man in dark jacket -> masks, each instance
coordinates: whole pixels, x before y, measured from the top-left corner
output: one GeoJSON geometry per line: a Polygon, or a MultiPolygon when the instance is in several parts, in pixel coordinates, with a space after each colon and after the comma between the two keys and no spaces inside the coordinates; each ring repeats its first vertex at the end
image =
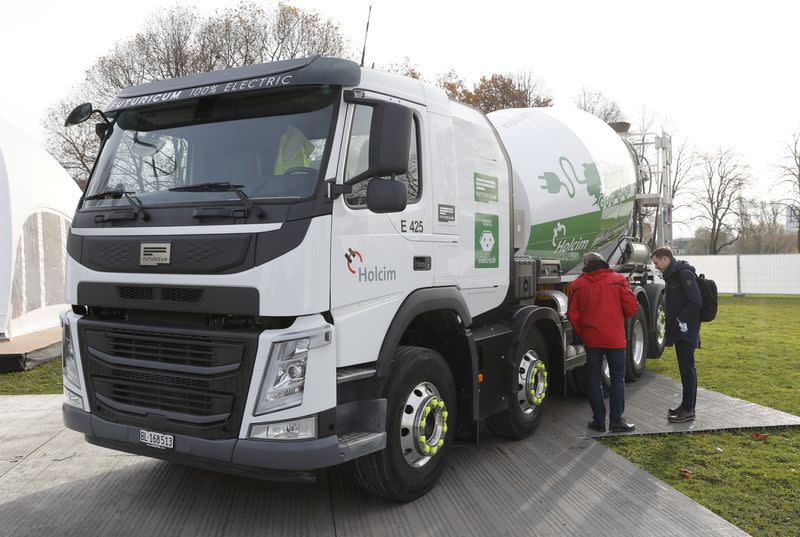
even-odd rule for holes
{"type": "Polygon", "coordinates": [[[665,344],[671,347],[674,343],[682,382],[682,400],[678,408],[668,409],[668,421],[675,423],[694,421],[697,389],[697,379],[694,352],[700,345],[700,311],[702,300],[695,269],[686,262],[676,260],[668,248],[658,248],[651,253],[651,258],[657,269],[662,272],[666,285],[666,331],[665,344]]]}
{"type": "Polygon", "coordinates": [[[588,427],[604,433],[606,412],[602,388],[602,365],[604,355],[609,365],[611,378],[609,429],[616,432],[629,432],[636,428],[623,420],[624,402],[625,349],[626,345],[625,320],[635,315],[639,305],[625,277],[611,270],[603,257],[591,251],[585,255],[583,273],[571,284],[568,316],[573,328],[586,345],[588,378],[588,390],[593,416],[588,427]]]}

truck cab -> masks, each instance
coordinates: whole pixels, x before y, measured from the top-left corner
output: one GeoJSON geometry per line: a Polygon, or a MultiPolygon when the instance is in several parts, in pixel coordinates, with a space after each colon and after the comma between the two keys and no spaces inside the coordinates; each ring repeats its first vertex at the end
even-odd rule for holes
{"type": "Polygon", "coordinates": [[[534,432],[547,395],[566,388],[569,371],[581,365],[582,349],[573,341],[565,315],[566,293],[561,279],[544,295],[548,266],[559,278],[559,264],[514,257],[525,250],[515,243],[512,163],[496,130],[481,111],[449,100],[441,90],[415,80],[362,68],[350,61],[316,57],[213,72],[126,88],[101,112],[83,104],[67,120],[77,124],[97,112],[104,120],[95,128],[103,144],[70,229],[67,243],[66,294],[72,309],[64,314],[64,422],[93,443],[114,449],[254,477],[309,480],[316,470],[354,460],[358,480],[372,493],[407,501],[426,493],[440,476],[447,451],[455,440],[474,438],[481,419],[505,436],[520,438],[534,432]],[[521,285],[526,270],[544,276],[521,285]]]}

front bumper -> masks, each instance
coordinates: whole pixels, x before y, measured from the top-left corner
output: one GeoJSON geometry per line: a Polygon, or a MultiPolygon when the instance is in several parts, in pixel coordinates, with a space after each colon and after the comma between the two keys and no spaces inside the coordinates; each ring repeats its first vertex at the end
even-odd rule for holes
{"type": "MultiPolygon", "coordinates": [[[[62,413],[65,426],[73,430],[83,433],[89,442],[107,448],[233,474],[277,480],[302,480],[313,479],[312,471],[336,465],[383,448],[386,443],[386,432],[345,434],[341,436],[333,435],[312,440],[280,441],[237,439],[210,440],[178,434],[174,434],[174,448],[169,450],[149,447],[139,443],[139,427],[111,422],[64,403],[62,413]]],[[[377,400],[371,405],[374,413],[373,417],[382,423],[385,414],[385,400],[377,400]]],[[[371,429],[384,429],[381,423],[374,422],[371,429]]],[[[349,413],[357,409],[352,408],[343,412],[349,413]]]]}

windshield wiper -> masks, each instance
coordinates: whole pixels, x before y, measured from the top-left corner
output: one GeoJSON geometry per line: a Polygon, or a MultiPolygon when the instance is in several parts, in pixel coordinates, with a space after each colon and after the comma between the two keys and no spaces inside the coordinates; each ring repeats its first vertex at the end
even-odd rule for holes
{"type": "Polygon", "coordinates": [[[133,196],[134,192],[119,190],[107,190],[96,194],[87,196],[83,199],[86,201],[96,200],[110,198],[116,198],[118,199],[124,197],[133,208],[133,219],[137,219],[140,214],[145,221],[149,220],[149,215],[145,210],[141,203],[133,196]]]}
{"type": "Polygon", "coordinates": [[[243,192],[244,185],[232,184],[228,182],[206,182],[196,184],[170,188],[169,191],[180,192],[234,192],[248,209],[255,213],[258,218],[263,218],[263,213],[260,208],[255,205],[250,197],[243,192]]]}

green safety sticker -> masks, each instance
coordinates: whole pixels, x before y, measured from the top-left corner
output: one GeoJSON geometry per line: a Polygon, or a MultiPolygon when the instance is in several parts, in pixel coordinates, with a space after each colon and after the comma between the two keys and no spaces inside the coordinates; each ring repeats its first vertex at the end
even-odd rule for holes
{"type": "Polygon", "coordinates": [[[495,268],[499,267],[499,215],[475,213],[475,268],[495,268]]]}
{"type": "Polygon", "coordinates": [[[498,202],[498,178],[475,172],[474,175],[474,201],[483,203],[498,202]]]}

